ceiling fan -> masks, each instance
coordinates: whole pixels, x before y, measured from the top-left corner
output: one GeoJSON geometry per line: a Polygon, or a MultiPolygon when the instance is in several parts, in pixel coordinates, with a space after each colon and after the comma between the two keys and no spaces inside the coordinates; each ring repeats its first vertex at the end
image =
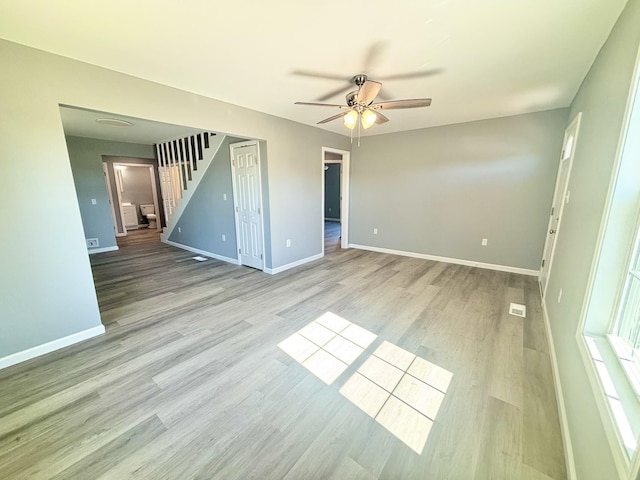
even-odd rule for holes
{"type": "Polygon", "coordinates": [[[294,102],[298,105],[319,106],[337,108],[344,110],[340,113],[332,116],[318,122],[318,124],[324,124],[342,117],[346,127],[352,130],[358,125],[358,119],[363,129],[367,129],[376,124],[386,123],[389,119],[381,112],[382,110],[416,108],[431,106],[431,98],[395,100],[373,103],[378,95],[382,86],[380,82],[369,80],[366,74],[359,74],[352,77],[351,82],[357,86],[358,90],[350,92],[346,95],[346,105],[309,102],[294,102]]]}

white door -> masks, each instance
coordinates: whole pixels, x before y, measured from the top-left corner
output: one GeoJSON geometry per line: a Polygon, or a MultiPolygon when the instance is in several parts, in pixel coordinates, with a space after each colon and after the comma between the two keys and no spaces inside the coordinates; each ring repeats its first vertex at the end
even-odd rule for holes
{"type": "Polygon", "coordinates": [[[566,129],[564,139],[559,168],[548,226],[539,279],[541,292],[543,296],[546,294],[546,287],[553,260],[557,236],[561,225],[561,220],[565,205],[569,203],[570,197],[570,192],[568,188],[571,171],[576,145],[580,123],[581,113],[578,114],[566,129]]]}
{"type": "Polygon", "coordinates": [[[253,141],[234,144],[230,145],[234,190],[234,200],[236,215],[236,229],[240,264],[264,270],[262,202],[259,161],[259,151],[257,142],[253,141]]]}

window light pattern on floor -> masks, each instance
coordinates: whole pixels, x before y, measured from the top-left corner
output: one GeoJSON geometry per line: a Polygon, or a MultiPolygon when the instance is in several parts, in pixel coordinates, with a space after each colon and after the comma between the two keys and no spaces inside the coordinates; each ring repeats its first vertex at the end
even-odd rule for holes
{"type": "MultiPolygon", "coordinates": [[[[452,373],[409,352],[385,340],[345,383],[340,390],[341,394],[417,453],[421,454],[437,414],[452,378],[452,373]]],[[[277,346],[329,386],[376,340],[377,335],[328,311],[280,343],[277,346]]]]}
{"type": "Polygon", "coordinates": [[[334,382],[362,353],[378,336],[330,312],[327,312],[301,329],[280,343],[278,347],[302,365],[328,385],[334,382]]]}
{"type": "Polygon", "coordinates": [[[383,426],[404,443],[417,453],[421,454],[452,377],[452,373],[425,360],[385,340],[357,371],[340,389],[340,393],[383,426]]]}

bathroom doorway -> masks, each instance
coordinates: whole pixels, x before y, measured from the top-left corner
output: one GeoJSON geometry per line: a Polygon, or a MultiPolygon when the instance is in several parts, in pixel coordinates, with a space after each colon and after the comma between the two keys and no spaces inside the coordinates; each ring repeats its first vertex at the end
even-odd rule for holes
{"type": "Polygon", "coordinates": [[[146,163],[139,163],[122,158],[112,159],[103,162],[114,223],[118,244],[145,241],[160,241],[160,234],[162,227],[160,207],[161,203],[158,197],[157,180],[157,171],[154,164],[146,163]],[[136,237],[129,238],[125,241],[123,237],[136,237]]]}

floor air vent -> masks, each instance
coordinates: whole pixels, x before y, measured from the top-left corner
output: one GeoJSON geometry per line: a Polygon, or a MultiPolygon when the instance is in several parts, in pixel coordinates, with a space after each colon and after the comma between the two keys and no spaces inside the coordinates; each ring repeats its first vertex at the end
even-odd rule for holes
{"type": "Polygon", "coordinates": [[[524,305],[514,303],[510,303],[509,312],[512,316],[513,315],[525,318],[526,316],[526,306],[524,305]]]}

